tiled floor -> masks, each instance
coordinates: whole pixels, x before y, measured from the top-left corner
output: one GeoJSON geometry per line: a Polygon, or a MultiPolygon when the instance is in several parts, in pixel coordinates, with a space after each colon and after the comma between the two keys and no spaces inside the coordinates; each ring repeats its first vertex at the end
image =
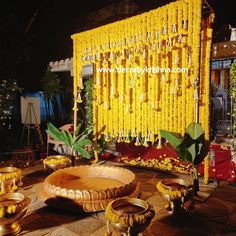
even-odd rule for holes
{"type": "MultiPolygon", "coordinates": [[[[179,215],[171,215],[164,209],[165,202],[156,189],[156,184],[160,179],[168,177],[175,177],[179,175],[144,169],[139,168],[129,167],[129,169],[136,173],[140,189],[140,198],[146,200],[154,207],[156,214],[149,228],[143,232],[143,236],[204,236],[213,235],[217,236],[224,235],[231,236],[236,235],[236,186],[232,186],[222,182],[217,186],[215,182],[207,186],[201,185],[201,190],[212,194],[204,201],[195,201],[195,206],[194,210],[189,211],[185,214],[179,215]]],[[[83,236],[104,236],[106,231],[106,220],[103,212],[88,214],[83,213],[67,212],[47,206],[42,200],[40,196],[40,191],[43,182],[48,173],[44,170],[42,165],[39,164],[32,167],[25,168],[23,172],[24,178],[23,177],[24,185],[21,190],[24,194],[32,199],[32,201],[25,216],[20,222],[22,229],[20,235],[35,236],[74,236],[78,235],[83,236]]],[[[102,164],[119,165],[118,163],[108,162],[102,164]]]]}

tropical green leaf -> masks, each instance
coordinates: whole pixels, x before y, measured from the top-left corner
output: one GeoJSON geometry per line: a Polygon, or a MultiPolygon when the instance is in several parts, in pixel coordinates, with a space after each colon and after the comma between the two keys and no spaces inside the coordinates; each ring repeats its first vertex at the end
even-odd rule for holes
{"type": "Polygon", "coordinates": [[[72,147],[74,142],[73,141],[74,139],[72,135],[69,131],[66,131],[66,133],[70,146],[71,147],[72,147]]]}
{"type": "Polygon", "coordinates": [[[92,144],[91,140],[87,139],[81,139],[77,141],[74,145],[75,146],[79,146],[92,145],[92,144]]]}
{"type": "Polygon", "coordinates": [[[196,148],[197,144],[195,143],[193,143],[189,148],[188,146],[188,150],[191,155],[191,162],[194,162],[197,156],[197,152],[196,148]]]}
{"type": "MultiPolygon", "coordinates": [[[[54,139],[62,142],[66,145],[69,146],[72,150],[77,151],[81,154],[81,156],[86,158],[90,158],[90,156],[88,152],[83,148],[83,146],[90,145],[92,145],[92,141],[87,138],[88,136],[92,131],[92,129],[90,128],[85,129],[85,131],[80,135],[73,135],[69,132],[65,130],[60,130],[56,128],[53,124],[49,123],[48,122],[47,133],[54,139]]],[[[80,124],[77,128],[79,131],[81,126],[81,125],[80,124]]]]}
{"type": "Polygon", "coordinates": [[[61,133],[63,140],[63,141],[65,144],[66,145],[71,147],[72,145],[70,142],[70,140],[66,131],[64,130],[62,130],[61,133]]]}
{"type": "Polygon", "coordinates": [[[169,141],[169,143],[173,146],[174,150],[179,144],[180,146],[181,141],[180,136],[182,135],[175,133],[165,130],[160,130],[160,133],[161,137],[162,137],[169,141]]]}
{"type": "Polygon", "coordinates": [[[194,140],[198,139],[204,132],[204,131],[202,127],[199,123],[191,122],[193,123],[190,123],[186,130],[186,133],[194,140]]]}
{"type": "Polygon", "coordinates": [[[181,141],[181,143],[175,148],[177,149],[175,149],[179,156],[182,161],[185,161],[192,162],[192,158],[191,154],[188,149],[194,142],[194,141],[189,135],[185,133],[184,137],[181,141]]]}
{"type": "Polygon", "coordinates": [[[179,146],[177,146],[175,150],[179,157],[181,161],[190,162],[192,162],[192,158],[191,155],[187,149],[182,148],[179,146]]]}
{"type": "Polygon", "coordinates": [[[77,136],[75,142],[77,142],[79,140],[87,138],[92,131],[92,129],[88,129],[84,131],[80,134],[82,135],[77,136]]]}
{"type": "Polygon", "coordinates": [[[82,147],[80,146],[75,146],[74,149],[78,152],[79,152],[81,156],[87,159],[91,158],[90,157],[89,153],[82,147]]]}
{"type": "Polygon", "coordinates": [[[204,159],[208,154],[208,149],[207,145],[205,141],[204,134],[203,134],[198,138],[197,142],[198,144],[198,148],[197,159],[196,157],[193,163],[195,164],[193,165],[199,165],[204,159]]]}
{"type": "Polygon", "coordinates": [[[78,136],[79,134],[80,128],[81,130],[82,123],[81,123],[79,124],[78,124],[75,130],[75,136],[78,136]]]}
{"type": "Polygon", "coordinates": [[[60,130],[56,128],[53,124],[49,122],[47,125],[47,131],[45,132],[49,133],[47,134],[57,141],[61,141],[64,142],[62,135],[60,130]]]}

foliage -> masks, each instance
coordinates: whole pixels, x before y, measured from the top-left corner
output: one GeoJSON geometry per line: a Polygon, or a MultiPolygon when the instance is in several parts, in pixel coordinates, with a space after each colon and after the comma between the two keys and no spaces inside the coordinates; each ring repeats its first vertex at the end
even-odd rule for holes
{"type": "Polygon", "coordinates": [[[50,71],[50,67],[49,69],[48,67],[43,76],[41,81],[42,83],[42,87],[44,94],[45,98],[48,99],[51,97],[55,97],[56,96],[60,93],[62,88],[61,89],[60,80],[56,74],[50,71]]]}
{"type": "Polygon", "coordinates": [[[54,139],[58,141],[62,141],[63,143],[71,148],[72,153],[76,151],[80,153],[81,156],[88,159],[90,158],[90,154],[86,151],[84,147],[87,145],[92,145],[92,141],[87,138],[89,134],[90,134],[92,130],[90,129],[86,129],[81,133],[79,133],[81,126],[80,124],[76,129],[76,131],[72,135],[69,131],[61,130],[57,129],[53,124],[49,122],[47,126],[47,133],[54,139]]]}
{"type": "Polygon", "coordinates": [[[231,64],[230,69],[230,90],[231,96],[234,96],[235,98],[236,94],[236,62],[235,62],[231,64]]]}
{"type": "Polygon", "coordinates": [[[198,167],[200,163],[204,160],[208,153],[208,149],[206,143],[203,129],[199,123],[192,122],[186,129],[186,131],[183,138],[180,134],[173,133],[166,130],[161,130],[160,132],[161,136],[169,141],[172,145],[179,157],[182,161],[192,162],[194,167],[192,175],[193,179],[194,188],[194,192],[196,195],[199,190],[198,171],[198,167]]]}
{"type": "Polygon", "coordinates": [[[62,87],[60,83],[60,80],[56,74],[50,71],[50,67],[49,69],[48,67],[44,74],[41,81],[42,87],[42,88],[46,102],[46,108],[47,116],[49,120],[55,120],[60,118],[62,113],[59,108],[58,97],[61,93],[62,91],[62,87]],[[52,107],[52,111],[51,109],[52,107]]]}
{"type": "Polygon", "coordinates": [[[187,128],[183,138],[180,134],[173,133],[166,130],[161,130],[160,132],[162,137],[166,139],[170,142],[182,161],[185,161],[192,162],[194,166],[198,166],[204,159],[208,153],[208,149],[205,140],[204,132],[203,129],[199,123],[192,122],[187,128]]]}
{"type": "Polygon", "coordinates": [[[14,110],[16,105],[16,101],[17,93],[21,93],[22,91],[22,89],[18,87],[17,82],[14,80],[0,80],[0,129],[2,129],[7,123],[10,130],[11,126],[11,122],[14,110]]]}
{"type": "Polygon", "coordinates": [[[234,120],[233,127],[232,126],[233,130],[233,136],[235,136],[236,132],[236,124],[235,120],[236,116],[236,100],[235,102],[236,98],[236,63],[235,61],[232,65],[231,63],[230,70],[230,94],[233,100],[233,105],[232,103],[233,108],[232,111],[233,109],[233,114],[230,114],[233,116],[234,120]]]}
{"type": "Polygon", "coordinates": [[[92,91],[93,83],[92,79],[87,79],[85,83],[84,82],[85,86],[85,90],[86,104],[86,108],[87,124],[88,126],[92,126],[93,124],[93,111],[92,98],[93,100],[92,95],[92,91]]]}

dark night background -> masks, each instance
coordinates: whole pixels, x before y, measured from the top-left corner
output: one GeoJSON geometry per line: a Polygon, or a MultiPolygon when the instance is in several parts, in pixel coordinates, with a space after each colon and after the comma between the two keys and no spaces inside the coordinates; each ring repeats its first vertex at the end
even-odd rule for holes
{"type": "MultiPolygon", "coordinates": [[[[16,79],[20,87],[22,87],[27,91],[35,91],[40,89],[40,81],[49,61],[64,59],[72,56],[72,42],[70,35],[92,27],[87,20],[85,24],[86,15],[111,4],[117,4],[122,1],[108,0],[100,0],[96,1],[88,0],[84,1],[72,0],[13,0],[0,0],[0,30],[1,34],[0,43],[0,79],[16,79]]],[[[235,0],[212,0],[208,1],[215,11],[216,15],[214,37],[214,41],[221,41],[229,39],[230,31],[228,28],[228,24],[235,26],[236,21],[234,12],[235,10],[234,6],[235,0]]],[[[149,0],[145,1],[137,0],[131,1],[139,6],[139,13],[150,10],[172,1],[164,0],[149,0]]],[[[116,21],[119,17],[114,15],[111,21],[116,21]]]]}

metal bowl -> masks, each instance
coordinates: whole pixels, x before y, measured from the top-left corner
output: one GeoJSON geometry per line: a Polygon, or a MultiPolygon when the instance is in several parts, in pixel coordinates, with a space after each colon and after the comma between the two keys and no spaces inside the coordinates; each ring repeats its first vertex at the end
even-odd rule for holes
{"type": "Polygon", "coordinates": [[[28,205],[29,205],[31,200],[20,193],[8,193],[0,196],[0,207],[4,210],[2,211],[6,211],[7,207],[10,206],[15,206],[17,207],[15,212],[13,213],[6,213],[2,215],[4,216],[0,216],[0,235],[14,235],[20,232],[21,228],[18,222],[24,215],[26,213],[28,205]]]}
{"type": "Polygon", "coordinates": [[[22,185],[21,178],[22,172],[19,168],[13,167],[2,167],[4,168],[0,168],[0,195],[2,192],[2,194],[6,193],[13,192],[17,189],[17,186],[21,186],[22,185]]]}
{"type": "Polygon", "coordinates": [[[191,183],[188,180],[180,178],[168,178],[160,181],[158,184],[160,184],[163,189],[164,190],[160,191],[159,187],[158,190],[163,197],[164,198],[168,201],[168,206],[167,204],[166,209],[172,212],[175,211],[179,211],[177,210],[183,209],[183,205],[190,197],[192,193],[191,183]],[[178,194],[176,193],[178,190],[178,194]]]}
{"type": "Polygon", "coordinates": [[[112,215],[115,216],[119,216],[118,218],[123,220],[115,222],[113,217],[107,219],[107,231],[108,235],[112,233],[113,230],[123,235],[137,235],[146,229],[149,225],[151,221],[155,214],[153,209],[146,201],[136,198],[125,197],[120,199],[115,200],[111,203],[111,207],[112,215]],[[130,217],[131,218],[133,219],[133,223],[131,225],[130,221],[130,217]]]}
{"type": "Polygon", "coordinates": [[[45,167],[46,168],[54,171],[60,169],[70,166],[71,164],[72,163],[70,158],[66,156],[60,155],[54,155],[46,157],[43,161],[43,163],[45,167]]]}
{"type": "MultiPolygon", "coordinates": [[[[168,178],[170,179],[165,179],[161,180],[161,183],[164,188],[171,191],[177,190],[180,191],[184,190],[189,191],[190,181],[183,179],[179,179],[181,178],[176,179],[168,178]]],[[[172,194],[166,194],[162,193],[162,194],[167,200],[171,201],[179,199],[181,197],[185,197],[182,195],[179,197],[171,195],[172,194]]]]}

